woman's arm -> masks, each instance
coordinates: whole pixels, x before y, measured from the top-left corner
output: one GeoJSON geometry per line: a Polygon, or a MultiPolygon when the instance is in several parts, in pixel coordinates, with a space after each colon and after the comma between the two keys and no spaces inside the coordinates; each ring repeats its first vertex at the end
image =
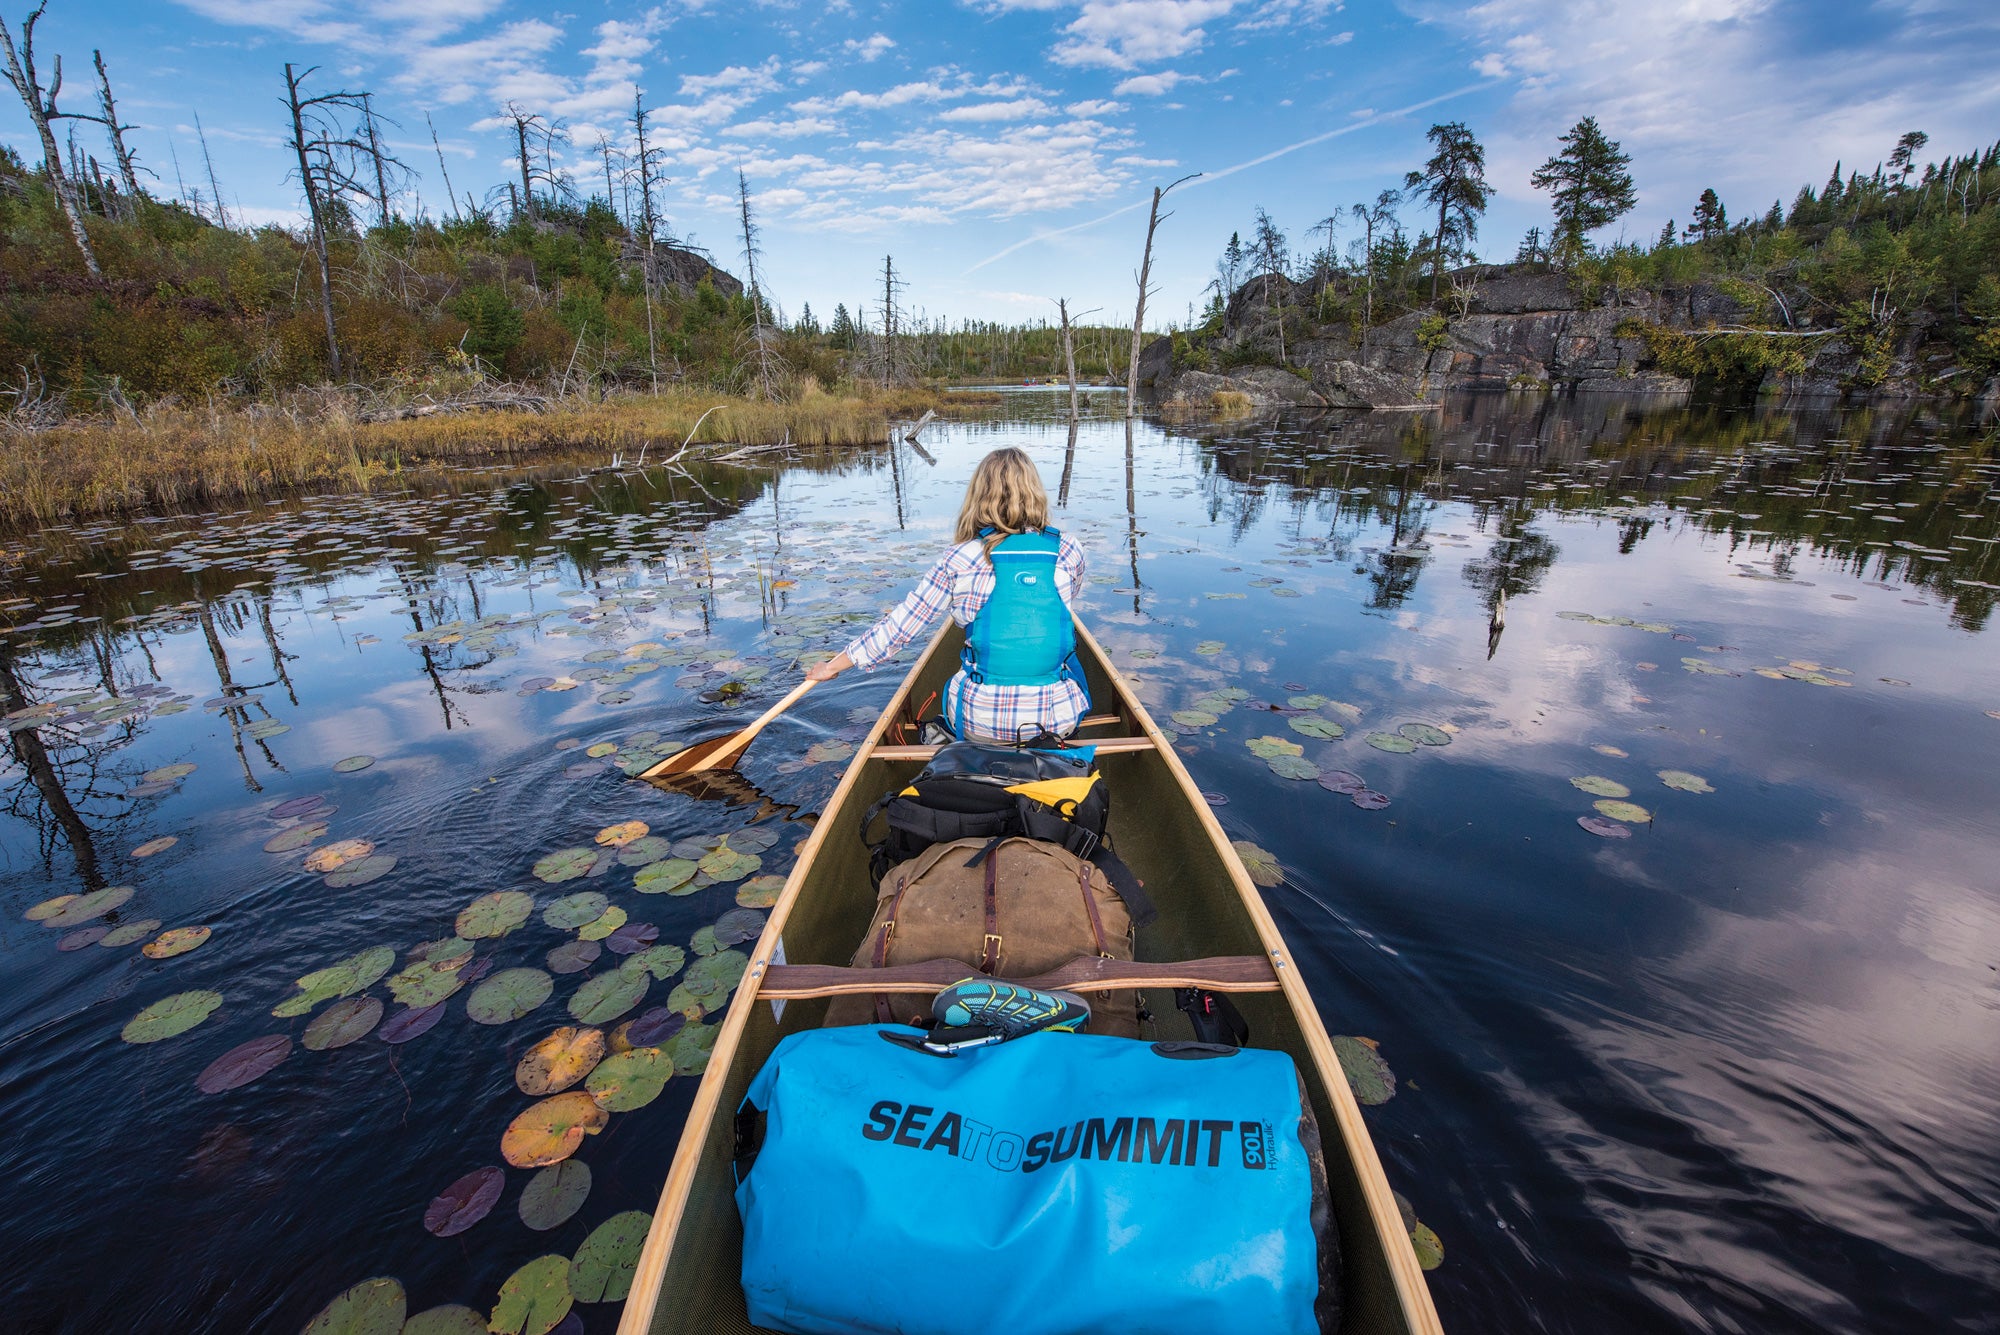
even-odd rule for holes
{"type": "Polygon", "coordinates": [[[1074,539],[1065,535],[1059,544],[1058,561],[1058,571],[1068,586],[1064,594],[1066,602],[1073,603],[1083,590],[1086,572],[1084,551],[1074,539]]]}

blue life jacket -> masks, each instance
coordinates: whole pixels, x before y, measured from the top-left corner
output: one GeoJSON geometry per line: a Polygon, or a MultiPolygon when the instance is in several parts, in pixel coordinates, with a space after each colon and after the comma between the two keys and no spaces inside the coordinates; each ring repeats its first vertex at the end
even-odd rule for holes
{"type": "Polygon", "coordinates": [[[1007,686],[1049,686],[1067,678],[1081,681],[1071,612],[1058,589],[1057,573],[1060,533],[1051,527],[1036,533],[1009,535],[989,552],[995,575],[994,589],[967,630],[961,664],[968,680],[974,683],[1007,686]]]}
{"type": "Polygon", "coordinates": [[[884,1033],[920,1034],[900,1025],[809,1030],[783,1039],[751,1084],[737,1117],[736,1197],[744,1227],[741,1276],[751,1325],[796,1335],[872,1332],[921,1335],[990,1331],[1019,1335],[1308,1335],[1319,1330],[1315,1301],[1338,1298],[1337,1263],[1321,1253],[1326,1217],[1316,1131],[1304,1113],[1298,1072],[1285,1053],[1046,1032],[943,1059],[884,1040],[884,1033]]]}

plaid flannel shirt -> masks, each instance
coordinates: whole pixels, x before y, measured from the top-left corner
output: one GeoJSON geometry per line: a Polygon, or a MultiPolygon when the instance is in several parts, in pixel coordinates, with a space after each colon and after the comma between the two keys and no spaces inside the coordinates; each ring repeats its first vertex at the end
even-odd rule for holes
{"type": "MultiPolygon", "coordinates": [[[[978,539],[956,545],[928,571],[909,595],[848,646],[846,652],[857,667],[869,668],[883,662],[929,628],[947,608],[959,626],[970,625],[994,590],[995,574],[978,539]]],[[[1088,710],[1088,698],[1080,682],[1065,680],[1046,686],[1009,686],[971,683],[962,670],[953,677],[946,690],[945,713],[963,738],[1014,743],[1043,729],[1066,736],[1088,710]]],[[[1085,564],[1081,547],[1064,535],[1057,556],[1057,589],[1066,607],[1072,605],[1084,582],[1085,564]]]]}

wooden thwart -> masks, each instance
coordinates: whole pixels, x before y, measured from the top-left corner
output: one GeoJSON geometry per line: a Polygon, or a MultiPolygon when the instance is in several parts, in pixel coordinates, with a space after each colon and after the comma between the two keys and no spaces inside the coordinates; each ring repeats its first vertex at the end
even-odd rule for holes
{"type": "MultiPolygon", "coordinates": [[[[1150,737],[1130,736],[1099,739],[1082,739],[1079,744],[1094,747],[1099,754],[1135,753],[1155,750],[1155,743],[1150,737]]],[[[925,745],[880,745],[869,751],[870,758],[887,761],[927,761],[934,757],[939,747],[925,745]]]]}
{"type": "MultiPolygon", "coordinates": [[[[1271,961],[1261,956],[1226,956],[1165,963],[1080,957],[1046,974],[1005,980],[1041,990],[1104,990],[1155,987],[1196,987],[1215,992],[1280,991],[1281,984],[1271,961]]],[[[756,988],[758,998],[771,1000],[896,993],[931,993],[975,975],[972,967],[959,960],[941,959],[877,969],[865,969],[826,965],[776,965],[768,967],[756,988]]]]}

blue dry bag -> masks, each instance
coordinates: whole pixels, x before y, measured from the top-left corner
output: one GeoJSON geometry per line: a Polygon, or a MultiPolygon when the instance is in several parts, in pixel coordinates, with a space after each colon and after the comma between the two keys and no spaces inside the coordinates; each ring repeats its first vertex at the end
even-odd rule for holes
{"type": "Polygon", "coordinates": [[[1334,1294],[1321,1294],[1321,1272],[1334,1273],[1319,1149],[1292,1060],[1277,1052],[1048,1032],[942,1059],[885,1040],[884,1033],[918,1034],[903,1027],[859,1026],[802,1032],[783,1040],[752,1083],[738,1116],[737,1200],[744,1224],[742,1282],[753,1325],[793,1333],[894,1332],[898,1335],[1063,1335],[1114,1331],[1124,1335],[1306,1335],[1335,1307],[1334,1294]]]}

